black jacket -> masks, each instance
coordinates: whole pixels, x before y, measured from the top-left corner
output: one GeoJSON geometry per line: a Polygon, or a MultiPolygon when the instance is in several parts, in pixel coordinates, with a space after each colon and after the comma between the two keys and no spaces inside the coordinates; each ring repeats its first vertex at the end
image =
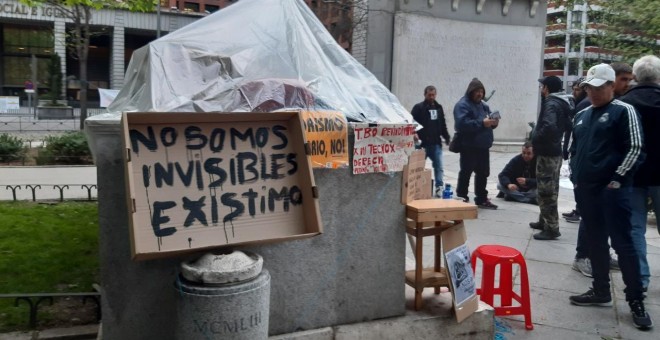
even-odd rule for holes
{"type": "Polygon", "coordinates": [[[599,187],[607,185],[611,181],[618,181],[624,186],[632,185],[633,175],[644,158],[643,149],[643,135],[637,114],[632,106],[614,98],[609,104],[596,108],[592,106],[579,112],[574,120],[573,131],[573,139],[570,151],[571,155],[570,164],[572,182],[590,187],[599,187]]]}
{"type": "Polygon", "coordinates": [[[641,83],[629,90],[620,100],[633,105],[640,116],[641,123],[644,134],[644,143],[646,154],[646,159],[640,166],[634,178],[634,186],[660,186],[660,85],[652,83],[641,83]]]}
{"type": "Polygon", "coordinates": [[[433,107],[428,102],[424,101],[415,105],[412,110],[411,113],[416,122],[418,122],[423,128],[418,131],[418,136],[422,142],[422,146],[431,145],[442,145],[442,141],[441,137],[443,137],[448,145],[450,140],[450,136],[447,129],[443,108],[436,100],[433,107]],[[437,117],[433,118],[430,111],[432,108],[436,110],[437,117]]]}
{"type": "Polygon", "coordinates": [[[586,95],[579,98],[575,98],[576,106],[572,113],[570,117],[570,125],[568,130],[564,134],[564,138],[562,150],[564,160],[568,160],[569,154],[570,141],[572,137],[572,130],[573,120],[577,113],[592,105],[589,99],[586,95]]]}
{"type": "Polygon", "coordinates": [[[520,154],[510,160],[503,170],[498,175],[499,182],[504,188],[510,184],[515,184],[519,186],[515,179],[521,177],[526,178],[526,187],[522,187],[520,191],[528,191],[537,187],[536,176],[536,156],[530,162],[526,162],[520,154]]]}
{"type": "Polygon", "coordinates": [[[562,155],[562,137],[565,131],[570,130],[570,117],[575,106],[572,97],[566,94],[552,93],[543,100],[542,109],[533,133],[532,140],[535,155],[556,157],[562,155]]]}

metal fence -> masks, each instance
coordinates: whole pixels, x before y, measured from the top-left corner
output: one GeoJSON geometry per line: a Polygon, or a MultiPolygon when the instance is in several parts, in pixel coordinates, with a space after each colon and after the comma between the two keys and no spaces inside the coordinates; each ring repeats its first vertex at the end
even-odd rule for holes
{"type": "MultiPolygon", "coordinates": [[[[0,133],[5,132],[31,132],[54,131],[68,131],[79,130],[79,126],[80,108],[73,108],[73,117],[66,119],[37,119],[34,114],[32,108],[21,108],[17,110],[6,110],[0,114],[0,133]]],[[[109,112],[104,108],[92,108],[87,111],[88,117],[109,112]]]]}

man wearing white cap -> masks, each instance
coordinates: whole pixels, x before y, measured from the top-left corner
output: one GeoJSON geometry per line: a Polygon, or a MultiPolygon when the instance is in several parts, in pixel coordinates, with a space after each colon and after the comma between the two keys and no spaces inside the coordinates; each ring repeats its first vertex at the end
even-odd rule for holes
{"type": "Polygon", "coordinates": [[[612,245],[618,255],[618,259],[625,285],[626,300],[630,306],[634,325],[641,329],[651,329],[652,321],[644,306],[644,298],[639,259],[632,240],[631,211],[630,201],[634,171],[644,158],[642,150],[643,138],[637,113],[633,107],[614,98],[614,89],[615,73],[611,66],[606,64],[599,64],[589,69],[586,79],[580,86],[585,88],[592,105],[587,109],[579,112],[574,119],[573,133],[574,137],[570,152],[571,179],[575,186],[575,195],[586,229],[587,240],[590,251],[589,257],[592,265],[593,287],[583,294],[569,297],[572,304],[586,306],[612,306],[609,279],[609,266],[608,235],[612,245]]]}

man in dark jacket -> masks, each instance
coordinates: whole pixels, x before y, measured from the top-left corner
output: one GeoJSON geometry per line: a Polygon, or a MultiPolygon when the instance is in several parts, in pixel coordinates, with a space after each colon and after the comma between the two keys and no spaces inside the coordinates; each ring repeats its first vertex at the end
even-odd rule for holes
{"type": "Polygon", "coordinates": [[[593,105],[578,113],[573,122],[573,140],[570,151],[571,179],[575,186],[575,193],[586,231],[593,278],[593,288],[581,295],[569,296],[572,304],[584,306],[612,306],[609,279],[609,256],[608,235],[618,256],[618,261],[626,288],[624,289],[626,300],[630,306],[634,325],[642,330],[652,328],[652,321],[645,309],[639,259],[632,240],[631,209],[630,202],[634,172],[643,159],[643,138],[639,121],[634,107],[621,101],[614,99],[614,87],[615,73],[611,66],[606,64],[599,64],[589,69],[586,80],[582,83],[593,105]]]}
{"type": "Polygon", "coordinates": [[[443,183],[442,144],[442,137],[448,145],[450,138],[447,128],[443,108],[436,100],[436,88],[433,86],[427,86],[424,91],[425,100],[415,105],[412,110],[411,113],[415,121],[420,124],[423,128],[419,130],[416,137],[421,141],[421,147],[425,149],[426,157],[431,159],[434,171],[435,185],[435,197],[442,197],[443,183]]]}
{"type": "Polygon", "coordinates": [[[562,160],[562,137],[565,131],[570,129],[570,118],[574,105],[573,98],[569,95],[562,93],[562,82],[557,76],[549,76],[538,80],[541,84],[541,92],[543,99],[541,111],[532,136],[532,143],[537,159],[537,167],[536,171],[537,177],[538,196],[537,198],[540,210],[539,221],[530,223],[531,228],[542,230],[533,237],[538,240],[553,240],[561,236],[559,231],[557,202],[559,189],[559,177],[562,160]]]}
{"type": "Polygon", "coordinates": [[[460,159],[460,168],[456,192],[457,196],[463,198],[465,202],[469,202],[468,191],[471,174],[475,172],[475,183],[474,187],[475,199],[475,204],[481,208],[490,209],[497,209],[497,206],[491,203],[487,196],[486,185],[490,170],[489,157],[489,150],[493,143],[493,130],[499,123],[499,119],[491,118],[491,110],[483,100],[485,93],[485,89],[482,83],[475,77],[469,84],[465,94],[457,103],[454,108],[455,130],[459,134],[461,146],[460,159]]]}
{"type": "Polygon", "coordinates": [[[522,153],[512,158],[498,176],[499,182],[497,186],[500,192],[497,197],[501,197],[508,201],[515,201],[523,203],[529,203],[536,204],[537,191],[536,178],[536,161],[531,142],[526,142],[522,148],[522,153]]]}
{"type": "Polygon", "coordinates": [[[647,257],[645,233],[647,222],[647,198],[650,197],[653,203],[653,207],[656,217],[660,216],[660,84],[660,58],[652,55],[648,55],[641,58],[633,64],[633,73],[638,84],[626,93],[620,100],[633,105],[640,116],[644,137],[644,144],[647,157],[635,174],[631,199],[632,211],[632,237],[640,262],[640,271],[644,290],[648,288],[650,277],[650,272],[647,257]]]}

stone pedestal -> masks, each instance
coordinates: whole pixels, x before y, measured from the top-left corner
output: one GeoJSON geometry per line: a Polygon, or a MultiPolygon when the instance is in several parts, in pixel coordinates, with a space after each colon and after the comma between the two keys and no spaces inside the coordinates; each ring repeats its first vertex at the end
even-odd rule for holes
{"type": "MultiPolygon", "coordinates": [[[[402,315],[405,311],[404,281],[405,257],[405,208],[400,204],[401,186],[401,173],[390,175],[383,174],[351,175],[351,168],[333,170],[316,168],[314,175],[319,193],[319,201],[324,233],[312,238],[241,248],[260,254],[264,259],[264,266],[272,277],[270,300],[269,334],[272,335],[402,315]]],[[[101,269],[103,328],[104,337],[108,339],[169,339],[175,333],[176,295],[172,293],[172,283],[177,278],[179,262],[202,255],[135,262],[131,260],[131,255],[125,184],[125,178],[119,120],[104,114],[86,119],[86,128],[98,171],[100,265],[101,269]]]]}

